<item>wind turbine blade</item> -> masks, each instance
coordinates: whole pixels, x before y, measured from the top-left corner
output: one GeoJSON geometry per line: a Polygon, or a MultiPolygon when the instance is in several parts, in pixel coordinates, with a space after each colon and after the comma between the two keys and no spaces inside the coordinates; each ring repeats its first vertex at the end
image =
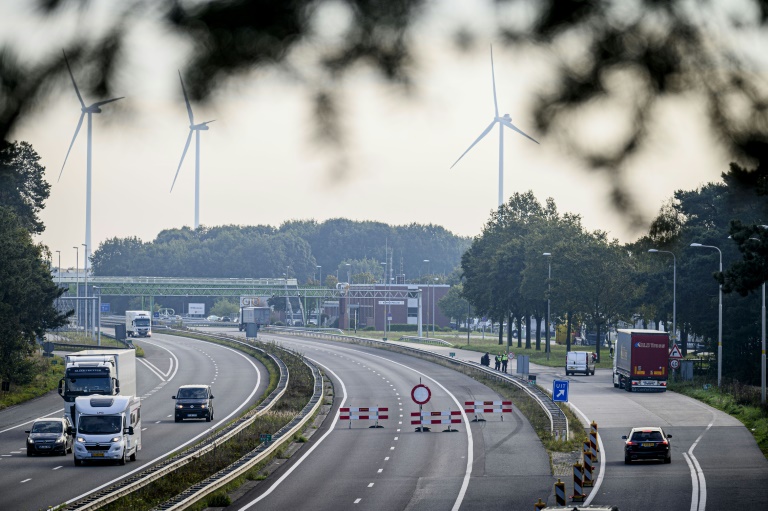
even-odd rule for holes
{"type": "Polygon", "coordinates": [[[182,164],[191,141],[193,130],[190,129],[186,142],[177,171],[174,178],[170,192],[172,192],[182,164]]]}
{"type": "Polygon", "coordinates": [[[57,182],[60,181],[61,176],[65,165],[74,143],[76,139],[80,129],[82,125],[85,114],[85,112],[82,112],[77,125],[75,132],[68,150],[58,178],[57,182]]]}
{"type": "Polygon", "coordinates": [[[190,125],[194,125],[194,121],[193,114],[186,90],[184,86],[180,72],[179,70],[179,75],[181,84],[188,113],[190,124],[190,125]]]}
{"type": "Polygon", "coordinates": [[[536,143],[539,144],[539,142],[522,131],[515,126],[509,121],[503,118],[500,122],[504,125],[508,127],[527,138],[536,143]]]}
{"type": "Polygon", "coordinates": [[[473,143],[469,147],[456,161],[450,168],[453,168],[463,157],[465,155],[484,137],[490,132],[494,125],[498,121],[494,120],[489,125],[473,143]]]}
{"type": "Polygon", "coordinates": [[[90,106],[94,106],[98,107],[121,99],[124,99],[124,97],[117,97],[119,98],[115,98],[97,102],[90,106]]]}
{"type": "Polygon", "coordinates": [[[491,55],[492,73],[493,93],[494,101],[495,117],[499,116],[497,100],[496,88],[495,85],[495,77],[493,60],[492,45],[491,46],[491,55]]]}
{"type": "Polygon", "coordinates": [[[205,125],[209,124],[216,121],[214,120],[209,120],[211,121],[207,121],[201,124],[205,125]]]}
{"type": "Polygon", "coordinates": [[[75,90],[78,98],[81,104],[82,108],[86,108],[85,104],[77,86],[67,58],[65,53],[63,50],[63,53],[66,65],[68,70],[75,90]]]}

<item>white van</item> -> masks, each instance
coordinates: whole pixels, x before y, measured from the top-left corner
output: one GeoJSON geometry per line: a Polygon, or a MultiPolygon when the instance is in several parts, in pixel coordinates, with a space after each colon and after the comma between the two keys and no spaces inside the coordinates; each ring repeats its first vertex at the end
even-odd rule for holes
{"type": "Polygon", "coordinates": [[[586,375],[595,375],[595,365],[591,353],[582,351],[568,351],[567,355],[565,372],[566,376],[576,373],[582,373],[586,375]]]}
{"type": "Polygon", "coordinates": [[[90,396],[80,396],[75,399],[75,416],[73,432],[75,436],[74,464],[79,467],[83,461],[108,460],[116,461],[121,465],[125,465],[127,459],[136,461],[137,453],[141,448],[141,421],[139,397],[118,395],[112,396],[92,395],[90,396]]]}

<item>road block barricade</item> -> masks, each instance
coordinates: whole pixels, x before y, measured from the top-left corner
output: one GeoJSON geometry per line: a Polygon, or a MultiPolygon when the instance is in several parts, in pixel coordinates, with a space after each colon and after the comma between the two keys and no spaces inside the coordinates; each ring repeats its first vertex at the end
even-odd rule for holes
{"type": "Polygon", "coordinates": [[[565,483],[558,478],[557,482],[554,485],[556,504],[559,506],[566,506],[565,483]]]}
{"type": "Polygon", "coordinates": [[[593,421],[591,424],[591,427],[589,436],[590,452],[593,462],[599,462],[598,455],[599,450],[598,447],[598,438],[597,423],[593,421]]]}
{"type": "Polygon", "coordinates": [[[485,418],[478,418],[478,413],[501,413],[501,419],[503,422],[503,413],[512,413],[512,401],[465,401],[465,413],[470,414],[474,414],[473,422],[485,421],[485,418]]]}
{"type": "Polygon", "coordinates": [[[584,442],[582,455],[583,461],[583,470],[584,474],[583,481],[583,487],[591,487],[594,485],[593,478],[593,468],[594,462],[592,458],[590,444],[589,442],[584,442]]]}
{"type": "Polygon", "coordinates": [[[451,429],[451,424],[458,424],[462,422],[461,416],[461,411],[455,411],[451,410],[447,411],[425,411],[423,410],[419,412],[411,412],[411,425],[424,426],[439,424],[448,424],[448,429],[445,431],[456,431],[451,429]],[[417,419],[412,418],[417,417],[417,419]]]}
{"type": "Polygon", "coordinates": [[[348,420],[350,429],[353,420],[374,420],[375,424],[368,427],[373,428],[383,427],[378,424],[379,419],[388,419],[388,407],[343,407],[339,409],[339,420],[348,420]]]}
{"type": "Polygon", "coordinates": [[[583,467],[581,463],[577,463],[573,465],[573,474],[574,492],[571,498],[572,502],[583,502],[585,496],[583,492],[583,467]]]}

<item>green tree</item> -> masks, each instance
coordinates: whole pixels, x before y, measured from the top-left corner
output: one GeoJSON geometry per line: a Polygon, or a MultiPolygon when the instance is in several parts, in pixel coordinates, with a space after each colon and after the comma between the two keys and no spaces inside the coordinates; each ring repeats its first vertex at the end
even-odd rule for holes
{"type": "Polygon", "coordinates": [[[39,164],[40,157],[28,142],[13,142],[1,141],[0,146],[0,204],[13,211],[24,228],[33,234],[41,234],[45,228],[38,216],[50,194],[50,185],[43,179],[45,168],[39,164]]]}
{"type": "Polygon", "coordinates": [[[437,305],[443,314],[450,318],[456,319],[457,324],[462,322],[462,319],[466,318],[472,314],[472,313],[468,300],[462,297],[463,288],[463,284],[458,284],[451,287],[446,295],[437,301],[437,305]]]}
{"type": "Polygon", "coordinates": [[[36,346],[36,339],[44,336],[46,330],[64,325],[68,314],[58,313],[54,303],[64,292],[53,282],[48,262],[50,255],[44,246],[34,244],[30,233],[23,222],[8,208],[0,206],[0,291],[0,378],[20,384],[28,383],[33,375],[30,357],[36,346]]]}

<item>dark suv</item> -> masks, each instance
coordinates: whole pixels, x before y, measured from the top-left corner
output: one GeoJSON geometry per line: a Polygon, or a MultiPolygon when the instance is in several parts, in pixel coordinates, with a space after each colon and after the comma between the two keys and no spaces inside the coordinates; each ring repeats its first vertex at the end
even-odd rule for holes
{"type": "Polygon", "coordinates": [[[671,446],[669,440],[672,436],[664,432],[662,428],[658,427],[639,427],[637,428],[632,428],[628,435],[622,437],[625,441],[625,465],[635,460],[646,459],[659,459],[666,463],[671,463],[671,446]]]}
{"type": "Polygon", "coordinates": [[[52,418],[38,419],[34,421],[30,430],[24,432],[28,434],[27,443],[27,456],[31,456],[34,454],[51,454],[55,453],[65,455],[72,452],[73,446],[72,424],[66,416],[62,418],[52,418]]]}
{"type": "Polygon", "coordinates": [[[179,422],[184,419],[191,418],[199,419],[204,417],[209,423],[214,417],[214,409],[212,401],[214,397],[210,385],[197,384],[191,385],[184,385],[179,388],[176,395],[172,398],[176,400],[175,411],[175,422],[179,422]]]}

